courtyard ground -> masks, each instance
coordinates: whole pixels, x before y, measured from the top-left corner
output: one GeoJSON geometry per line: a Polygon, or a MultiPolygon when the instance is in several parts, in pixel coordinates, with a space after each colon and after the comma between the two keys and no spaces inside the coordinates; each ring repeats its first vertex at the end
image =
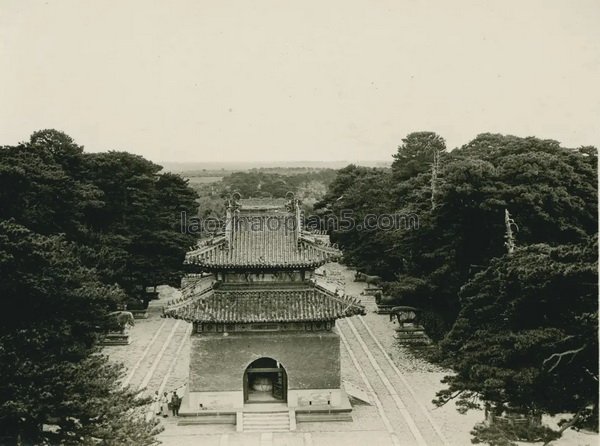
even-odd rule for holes
{"type": "MultiPolygon", "coordinates": [[[[375,306],[372,298],[365,296],[362,301],[367,307],[368,315],[339,321],[335,325],[342,341],[341,357],[343,381],[367,394],[372,405],[354,405],[352,422],[299,423],[296,431],[287,433],[237,433],[234,425],[197,425],[177,426],[177,418],[169,417],[162,420],[165,430],[158,436],[163,444],[169,446],[205,445],[210,446],[235,446],[239,445],[278,446],[387,445],[470,445],[470,429],[484,417],[482,412],[472,411],[465,415],[459,414],[452,403],[438,409],[430,402],[441,387],[440,380],[447,372],[415,356],[409,349],[398,344],[394,338],[394,327],[387,316],[374,313],[375,306]]],[[[178,390],[181,396],[187,380],[189,363],[189,337],[192,325],[182,321],[160,318],[161,308],[169,299],[179,296],[178,290],[163,286],[159,287],[160,299],[150,303],[148,320],[136,320],[136,325],[130,332],[131,345],[106,347],[105,352],[114,360],[124,363],[128,371],[124,382],[149,393],[178,390]]],[[[364,283],[353,282],[354,272],[338,264],[327,264],[323,285],[332,288],[343,288],[347,294],[359,296],[364,288],[364,283]]],[[[598,444],[598,436],[581,432],[567,431],[563,438],[553,443],[557,446],[589,446],[598,444]]]]}

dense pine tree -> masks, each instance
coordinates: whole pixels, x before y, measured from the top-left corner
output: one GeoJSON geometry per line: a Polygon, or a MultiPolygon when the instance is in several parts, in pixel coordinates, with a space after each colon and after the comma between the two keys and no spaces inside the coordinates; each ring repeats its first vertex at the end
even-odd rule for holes
{"type": "Polygon", "coordinates": [[[0,444],[64,444],[147,445],[155,443],[156,425],[144,419],[144,408],[148,402],[137,393],[119,385],[124,371],[99,353],[97,343],[110,327],[106,314],[129,300],[141,297],[146,286],[167,283],[176,285],[183,272],[182,263],[186,250],[194,241],[194,235],[182,233],[179,219],[182,211],[194,216],[196,194],[180,176],[160,173],[161,167],[140,157],[123,152],[88,154],[66,134],[53,130],[34,132],[29,141],[16,146],[0,148],[0,293],[5,309],[0,314],[0,444]]]}
{"type": "Polygon", "coordinates": [[[107,362],[107,358],[97,355],[96,342],[107,329],[107,311],[126,298],[120,287],[105,285],[98,281],[95,272],[81,265],[73,245],[59,236],[43,236],[32,232],[20,225],[5,221],[0,223],[0,294],[5,302],[0,316],[0,444],[93,444],[98,439],[111,439],[103,444],[120,444],[112,441],[120,438],[125,443],[133,442],[134,437],[127,438],[129,430],[138,440],[134,444],[152,444],[155,425],[140,418],[139,408],[148,403],[134,392],[118,387],[122,374],[120,367],[107,362]],[[52,425],[54,429],[43,428],[52,425]]]}
{"type": "MultiPolygon", "coordinates": [[[[582,244],[552,247],[541,244],[518,249],[513,253],[494,260],[486,270],[478,274],[463,287],[460,294],[461,310],[453,328],[441,344],[444,362],[455,370],[456,374],[446,377],[447,388],[438,394],[437,405],[456,398],[458,407],[462,410],[483,406],[500,415],[506,410],[527,413],[557,414],[566,412],[574,415],[565,421],[576,427],[598,428],[598,396],[598,248],[596,239],[582,244]]],[[[478,438],[485,438],[490,429],[479,428],[476,432],[478,438]]]]}
{"type": "MultiPolygon", "coordinates": [[[[352,210],[358,224],[366,214],[416,215],[419,224],[417,228],[335,231],[331,235],[342,245],[348,262],[359,269],[385,278],[384,291],[396,303],[421,307],[422,321],[431,337],[441,342],[440,358],[458,374],[447,378],[448,389],[439,394],[439,405],[460,393],[460,408],[468,408],[473,398],[494,410],[512,409],[552,414],[562,411],[574,414],[574,426],[597,426],[598,416],[594,402],[597,395],[597,252],[590,240],[598,236],[597,150],[592,147],[565,149],[556,141],[484,133],[462,147],[446,153],[443,139],[432,132],[408,134],[399,148],[390,170],[374,171],[353,165],[339,171],[319,209],[339,217],[346,210],[352,210]],[[504,211],[509,210],[518,227],[514,227],[518,249],[512,257],[506,255],[504,211]],[[434,174],[434,153],[439,161],[434,174]],[[435,207],[431,198],[435,188],[435,207]]],[[[475,440],[500,444],[511,439],[504,433],[477,428],[475,440]]],[[[545,430],[538,432],[551,438],[554,434],[545,430]]]]}

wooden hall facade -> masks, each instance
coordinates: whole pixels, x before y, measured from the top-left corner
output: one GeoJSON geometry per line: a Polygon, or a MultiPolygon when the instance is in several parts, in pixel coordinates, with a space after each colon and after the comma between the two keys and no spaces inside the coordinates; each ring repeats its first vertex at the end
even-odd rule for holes
{"type": "Polygon", "coordinates": [[[189,381],[180,411],[180,415],[236,414],[255,404],[268,403],[286,406],[289,410],[310,412],[343,410],[349,413],[350,405],[341,385],[340,358],[340,339],[335,329],[336,319],[365,313],[364,308],[355,298],[339,295],[319,285],[315,279],[315,269],[339,257],[340,252],[330,245],[326,237],[303,232],[299,203],[293,197],[288,200],[239,200],[228,202],[224,233],[202,242],[187,254],[185,262],[199,272],[212,274],[200,279],[187,278],[181,299],[169,303],[164,309],[164,316],[185,320],[194,324],[191,339],[189,381]]]}

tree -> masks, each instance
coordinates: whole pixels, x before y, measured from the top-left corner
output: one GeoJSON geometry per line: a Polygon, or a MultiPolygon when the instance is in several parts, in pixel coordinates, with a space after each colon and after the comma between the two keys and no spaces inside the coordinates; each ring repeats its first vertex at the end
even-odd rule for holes
{"type": "Polygon", "coordinates": [[[99,354],[96,346],[109,327],[106,314],[134,296],[139,296],[145,286],[165,282],[178,285],[185,251],[195,238],[180,231],[180,212],[195,214],[195,194],[186,181],[176,175],[160,174],[160,167],[140,157],[123,152],[87,154],[68,136],[52,129],[33,133],[31,140],[12,147],[0,147],[0,277],[0,297],[6,301],[0,317],[0,444],[153,444],[157,426],[143,418],[144,407],[148,401],[129,389],[119,388],[123,370],[99,354]]]}
{"type": "Polygon", "coordinates": [[[528,243],[568,243],[576,241],[596,232],[597,228],[597,158],[595,149],[591,147],[575,150],[563,148],[555,141],[530,137],[520,138],[513,136],[482,134],[466,145],[451,153],[458,158],[471,159],[476,158],[494,165],[496,176],[502,183],[498,191],[497,198],[505,201],[511,210],[511,214],[518,215],[520,224],[519,239],[528,243]]]}
{"type": "Polygon", "coordinates": [[[183,261],[186,249],[195,242],[194,234],[181,233],[181,212],[193,217],[196,213],[196,194],[180,176],[167,173],[160,174],[161,167],[138,156],[122,152],[87,154],[64,133],[51,130],[43,130],[33,134],[29,142],[13,147],[0,148],[0,219],[11,219],[41,234],[64,234],[68,240],[77,242],[78,253],[85,265],[97,269],[101,279],[108,284],[119,283],[131,296],[140,297],[145,287],[163,282],[176,285],[183,272],[183,261]]]}
{"type": "Polygon", "coordinates": [[[329,190],[323,199],[315,205],[321,220],[320,224],[321,228],[331,230],[331,240],[344,246],[344,257],[347,262],[369,272],[387,270],[386,265],[380,262],[385,261],[385,257],[380,254],[385,247],[377,236],[378,216],[385,212],[389,207],[389,173],[382,169],[359,167],[350,165],[340,170],[336,179],[330,186],[329,190]]]}
{"type": "Polygon", "coordinates": [[[198,196],[194,190],[190,188],[187,180],[176,174],[162,173],[156,183],[156,210],[154,222],[156,228],[149,239],[154,239],[153,243],[154,249],[149,255],[154,284],[169,284],[173,286],[179,286],[181,278],[184,272],[183,267],[183,261],[188,247],[194,244],[198,234],[189,233],[181,229],[182,214],[193,217],[197,215],[198,206],[196,201],[198,196]]]}
{"type": "Polygon", "coordinates": [[[66,163],[68,158],[69,168],[76,172],[76,160],[83,163],[83,158],[75,147],[66,158],[58,149],[42,148],[40,138],[34,140],[34,145],[23,143],[13,147],[0,147],[0,218],[5,219],[12,218],[17,222],[42,234],[66,233],[72,240],[80,238],[85,231],[85,216],[91,209],[101,206],[101,192],[87,181],[71,175],[59,161],[66,163]]]}
{"type": "Polygon", "coordinates": [[[153,444],[154,424],[141,419],[136,409],[148,403],[132,390],[119,388],[119,380],[123,377],[120,367],[109,363],[107,358],[96,354],[96,343],[108,327],[106,311],[126,298],[120,287],[104,285],[98,281],[94,271],[81,266],[73,245],[60,236],[40,236],[13,222],[0,221],[0,293],[4,301],[4,309],[0,314],[0,426],[2,444],[43,444],[47,443],[76,444],[96,444],[96,439],[108,438],[109,428],[113,439],[122,439],[122,443],[153,444]],[[57,426],[55,432],[42,429],[44,424],[57,426]]]}
{"type": "Polygon", "coordinates": [[[352,186],[357,179],[366,175],[371,171],[371,169],[364,167],[351,164],[339,170],[334,180],[329,184],[327,192],[323,199],[315,204],[315,209],[320,209],[331,205],[342,197],[346,190],[352,186]]]}
{"type": "Polygon", "coordinates": [[[63,132],[52,129],[46,129],[33,132],[27,145],[33,151],[38,151],[46,161],[52,160],[62,167],[69,175],[78,179],[81,173],[81,159],[83,152],[83,147],[76,144],[72,138],[63,132]]]}
{"type": "MultiPolygon", "coordinates": [[[[441,405],[456,397],[458,409],[463,411],[483,405],[498,414],[508,411],[554,415],[567,412],[573,414],[571,419],[564,422],[570,425],[597,429],[598,421],[597,397],[598,393],[598,279],[597,238],[584,243],[552,247],[545,244],[531,245],[494,260],[486,270],[478,274],[463,287],[460,293],[461,310],[452,330],[440,345],[444,360],[456,373],[444,378],[447,388],[439,393],[435,403],[441,405]]],[[[490,430],[479,427],[475,432],[477,438],[489,438],[490,430]]]]}
{"type": "Polygon", "coordinates": [[[369,177],[369,169],[351,166],[341,170],[322,202],[314,205],[321,208],[352,209],[358,214],[374,213],[416,217],[419,228],[397,228],[393,230],[355,231],[332,235],[342,246],[348,260],[358,267],[385,278],[384,291],[399,303],[420,307],[427,316],[424,324],[430,336],[440,340],[453,324],[460,309],[458,294],[461,287],[476,273],[486,268],[491,260],[504,254],[504,211],[508,208],[518,223],[517,243],[523,245],[545,242],[552,245],[581,242],[597,231],[597,194],[595,149],[589,147],[576,150],[561,148],[557,141],[486,134],[481,135],[465,146],[449,153],[443,152],[443,139],[431,132],[419,132],[407,136],[395,157],[391,173],[382,172],[381,181],[369,177]],[[432,207],[431,150],[437,150],[442,158],[441,171],[437,182],[436,207],[432,207]]]}
{"type": "Polygon", "coordinates": [[[89,229],[88,236],[83,243],[88,249],[82,248],[87,264],[96,267],[107,283],[119,283],[132,297],[142,297],[145,287],[162,283],[178,285],[183,272],[183,262],[187,248],[194,243],[195,236],[181,231],[181,213],[185,212],[189,216],[196,216],[196,194],[180,176],[168,173],[159,174],[161,167],[141,157],[124,152],[109,152],[91,155],[86,160],[87,175],[92,184],[102,193],[104,205],[91,211],[87,224],[89,229]]]}
{"type": "Polygon", "coordinates": [[[433,132],[422,131],[412,133],[402,140],[403,144],[398,147],[397,153],[393,155],[392,172],[396,181],[403,181],[429,171],[433,162],[435,153],[443,153],[446,149],[445,142],[442,137],[433,132]]]}

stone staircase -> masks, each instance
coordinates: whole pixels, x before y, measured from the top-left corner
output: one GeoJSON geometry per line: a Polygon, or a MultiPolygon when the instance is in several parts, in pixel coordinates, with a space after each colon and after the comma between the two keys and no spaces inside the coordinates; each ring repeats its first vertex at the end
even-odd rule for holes
{"type": "Polygon", "coordinates": [[[273,412],[243,412],[242,416],[243,420],[243,425],[242,430],[245,432],[288,432],[294,428],[295,420],[291,421],[291,417],[296,415],[293,412],[287,411],[273,412]]]}

